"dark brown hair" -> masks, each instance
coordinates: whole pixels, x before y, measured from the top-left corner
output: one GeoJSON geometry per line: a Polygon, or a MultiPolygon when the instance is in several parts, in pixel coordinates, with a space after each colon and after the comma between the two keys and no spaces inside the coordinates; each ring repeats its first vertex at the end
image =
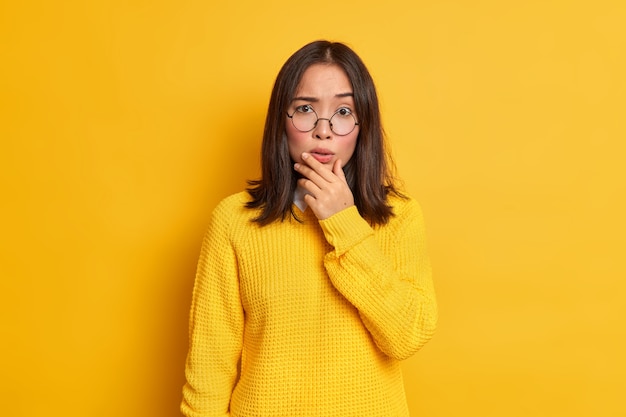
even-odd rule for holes
{"type": "Polygon", "coordinates": [[[271,95],[265,125],[261,153],[261,179],[248,181],[248,191],[252,198],[247,207],[260,209],[260,215],[253,220],[263,226],[277,220],[284,220],[290,215],[297,219],[292,207],[298,176],[294,170],[285,133],[286,111],[295,94],[303,74],[312,64],[336,64],[344,70],[352,84],[356,114],[359,121],[359,133],[355,150],[344,170],[349,185],[352,191],[357,209],[363,217],[373,225],[385,224],[393,214],[393,208],[387,204],[387,194],[392,193],[402,196],[395,187],[391,171],[391,160],[385,149],[385,139],[380,116],[379,104],[374,83],[369,72],[357,54],[344,44],[320,40],[307,44],[291,56],[282,67],[276,79],[271,95]]]}

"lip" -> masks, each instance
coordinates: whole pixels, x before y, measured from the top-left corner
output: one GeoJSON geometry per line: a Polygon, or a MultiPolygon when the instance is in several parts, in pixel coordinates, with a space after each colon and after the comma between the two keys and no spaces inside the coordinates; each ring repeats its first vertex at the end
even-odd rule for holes
{"type": "Polygon", "coordinates": [[[321,163],[326,163],[330,162],[333,158],[335,154],[331,151],[327,149],[323,148],[316,148],[308,152],[313,156],[313,157],[321,163]]]}

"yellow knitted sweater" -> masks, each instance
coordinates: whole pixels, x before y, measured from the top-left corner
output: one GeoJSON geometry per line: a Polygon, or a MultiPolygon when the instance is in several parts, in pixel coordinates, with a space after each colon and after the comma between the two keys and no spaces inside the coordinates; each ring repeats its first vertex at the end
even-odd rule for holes
{"type": "Polygon", "coordinates": [[[186,364],[186,378],[181,409],[184,415],[192,417],[252,417],[275,416],[392,417],[409,416],[399,361],[412,355],[433,336],[437,319],[437,311],[428,258],[426,252],[421,210],[413,199],[389,198],[395,214],[386,225],[372,228],[353,206],[319,222],[309,208],[303,212],[293,206],[302,223],[291,218],[262,227],[250,221],[259,213],[244,207],[249,194],[242,192],[223,199],[212,214],[199,259],[190,318],[190,347],[186,364]]]}

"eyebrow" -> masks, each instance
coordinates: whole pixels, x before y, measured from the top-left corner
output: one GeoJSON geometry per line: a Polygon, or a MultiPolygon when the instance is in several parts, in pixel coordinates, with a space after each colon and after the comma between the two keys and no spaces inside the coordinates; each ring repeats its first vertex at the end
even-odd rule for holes
{"type": "MultiPolygon", "coordinates": [[[[318,102],[319,100],[318,98],[314,97],[300,96],[296,96],[298,97],[294,97],[291,101],[301,101],[318,102]]],[[[353,97],[355,95],[351,92],[347,92],[345,93],[340,93],[335,95],[336,98],[353,97]]]]}

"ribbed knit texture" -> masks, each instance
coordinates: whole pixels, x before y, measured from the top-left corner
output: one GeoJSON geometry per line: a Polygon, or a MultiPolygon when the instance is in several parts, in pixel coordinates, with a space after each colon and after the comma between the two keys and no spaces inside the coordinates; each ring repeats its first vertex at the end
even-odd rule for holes
{"type": "Polygon", "coordinates": [[[408,413],[399,361],[412,355],[433,336],[437,319],[437,310],[424,237],[422,214],[416,201],[391,198],[395,216],[384,226],[372,228],[359,214],[355,207],[348,208],[323,221],[318,221],[309,208],[303,213],[293,206],[303,223],[291,219],[262,226],[250,222],[259,213],[244,207],[249,195],[244,192],[226,198],[214,209],[202,247],[193,295],[190,323],[190,348],[186,365],[187,383],[183,389],[182,414],[192,417],[262,417],[266,416],[405,417],[408,413]]]}

